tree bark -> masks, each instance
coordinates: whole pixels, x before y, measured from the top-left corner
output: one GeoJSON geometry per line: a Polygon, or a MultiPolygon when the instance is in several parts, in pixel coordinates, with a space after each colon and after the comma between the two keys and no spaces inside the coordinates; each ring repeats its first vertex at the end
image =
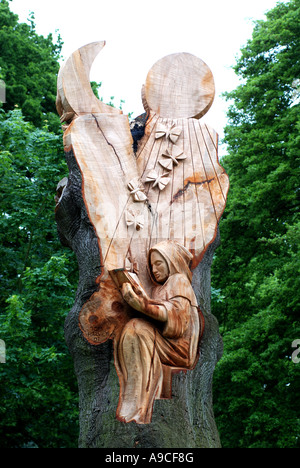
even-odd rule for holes
{"type": "Polygon", "coordinates": [[[56,212],[56,220],[61,243],[75,252],[79,267],[79,283],[74,305],[65,322],[65,338],[74,362],[75,371],[78,381],[79,395],[80,425],[79,448],[217,448],[221,446],[213,412],[212,384],[214,369],[222,354],[222,343],[216,318],[211,314],[210,295],[210,270],[214,252],[219,242],[219,233],[207,250],[201,262],[193,272],[193,287],[200,307],[205,319],[205,329],[200,345],[200,355],[198,363],[193,370],[179,373],[173,376],[172,399],[155,401],[152,422],[144,425],[139,425],[134,422],[126,424],[118,421],[115,416],[119,397],[119,382],[114,363],[113,342],[109,340],[95,347],[85,340],[79,327],[79,313],[86,302],[98,288],[96,279],[101,273],[99,248],[94,228],[89,219],[82,195],[82,181],[81,174],[72,150],[65,154],[70,173],[66,185],[60,189],[56,212]]]}

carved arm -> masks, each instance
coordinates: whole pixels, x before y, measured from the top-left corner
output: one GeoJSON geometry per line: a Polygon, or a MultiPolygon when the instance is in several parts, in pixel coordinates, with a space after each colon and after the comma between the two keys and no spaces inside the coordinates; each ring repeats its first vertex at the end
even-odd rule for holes
{"type": "Polygon", "coordinates": [[[141,289],[135,293],[132,287],[129,283],[124,283],[122,287],[122,294],[125,301],[132,307],[136,310],[152,318],[161,322],[167,322],[168,317],[166,308],[162,305],[160,305],[151,300],[141,289]]]}

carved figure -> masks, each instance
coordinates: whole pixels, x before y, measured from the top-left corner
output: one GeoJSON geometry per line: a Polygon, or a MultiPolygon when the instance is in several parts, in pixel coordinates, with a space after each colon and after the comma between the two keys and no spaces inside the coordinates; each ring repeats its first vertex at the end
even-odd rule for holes
{"type": "Polygon", "coordinates": [[[130,306],[142,314],[140,317],[131,319],[126,325],[121,335],[117,346],[116,359],[121,384],[120,399],[117,414],[119,419],[126,422],[149,423],[151,419],[154,399],[158,399],[163,395],[164,383],[163,365],[188,369],[194,366],[197,358],[200,327],[197,301],[191,285],[192,274],[189,268],[192,256],[184,247],[174,241],[165,241],[151,248],[148,257],[148,265],[151,278],[155,284],[150,297],[140,288],[134,290],[130,283],[124,283],[122,289],[123,297],[130,306]]]}
{"type": "MultiPolygon", "coordinates": [[[[120,383],[120,397],[116,415],[121,421],[145,424],[151,421],[154,399],[171,398],[172,372],[190,369],[196,364],[199,340],[203,331],[203,318],[191,285],[192,273],[198,266],[209,246],[215,240],[219,220],[225,207],[228,185],[228,177],[218,161],[217,152],[218,137],[214,129],[197,121],[209,110],[214,98],[214,83],[211,71],[203,61],[190,54],[173,54],[158,61],[149,72],[141,95],[147,116],[144,136],[139,140],[135,154],[127,116],[97,100],[91,91],[89,80],[89,70],[96,55],[103,47],[105,42],[90,44],[75,52],[59,71],[57,108],[64,126],[64,144],[67,158],[76,160],[82,179],[82,196],[87,214],[97,239],[99,252],[98,273],[93,279],[96,286],[92,294],[80,293],[85,300],[78,315],[79,327],[85,339],[95,347],[113,339],[115,364],[120,383]]],[[[58,200],[56,209],[57,219],[62,216],[64,199],[71,190],[68,182],[58,200]]],[[[72,224],[70,232],[76,231],[72,224]]],[[[70,245],[75,246],[72,238],[70,245]]]]}

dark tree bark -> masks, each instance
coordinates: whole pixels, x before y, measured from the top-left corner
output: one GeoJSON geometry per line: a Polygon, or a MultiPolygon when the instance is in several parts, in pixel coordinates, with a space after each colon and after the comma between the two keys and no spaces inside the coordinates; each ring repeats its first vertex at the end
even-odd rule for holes
{"type": "Polygon", "coordinates": [[[65,338],[74,361],[74,365],[79,387],[80,425],[79,448],[217,448],[221,446],[213,414],[212,383],[214,369],[222,354],[222,344],[217,321],[211,313],[210,298],[210,269],[214,252],[219,240],[219,234],[207,250],[203,259],[193,273],[193,287],[205,319],[205,330],[200,345],[200,355],[198,363],[193,370],[173,375],[172,400],[155,400],[152,423],[140,426],[134,422],[126,424],[118,421],[115,416],[119,397],[119,383],[114,364],[112,340],[96,346],[91,345],[84,339],[78,324],[79,313],[84,304],[97,289],[96,278],[101,274],[99,249],[96,234],[88,217],[82,194],[82,184],[81,175],[72,150],[65,154],[70,172],[64,189],[60,188],[60,199],[56,209],[56,219],[61,243],[76,252],[79,268],[79,283],[74,305],[65,322],[65,338]]]}

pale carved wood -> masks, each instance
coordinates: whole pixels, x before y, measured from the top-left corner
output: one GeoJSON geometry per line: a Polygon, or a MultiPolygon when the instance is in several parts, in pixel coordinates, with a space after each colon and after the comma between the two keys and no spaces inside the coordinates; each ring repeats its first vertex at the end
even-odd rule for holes
{"type": "Polygon", "coordinates": [[[161,59],[152,67],[147,76],[146,82],[142,90],[143,101],[145,109],[151,110],[159,115],[163,118],[169,118],[173,119],[182,118],[200,118],[207,112],[213,103],[215,92],[214,81],[212,73],[208,66],[199,58],[187,53],[178,53],[167,56],[161,59]]]}
{"type": "Polygon", "coordinates": [[[120,110],[107,105],[96,98],[89,84],[89,76],[91,67],[98,53],[102,50],[105,45],[105,41],[91,43],[74,52],[68,60],[63,65],[60,69],[57,82],[57,97],[56,106],[62,122],[66,122],[70,121],[76,116],[97,112],[104,113],[121,114],[120,110]]]}
{"type": "Polygon", "coordinates": [[[228,177],[219,163],[217,154],[218,138],[215,131],[197,120],[210,108],[214,95],[213,76],[205,63],[190,54],[174,54],[160,60],[149,72],[143,91],[143,100],[148,116],[144,137],[140,140],[136,156],[131,148],[133,143],[127,116],[97,100],[91,93],[89,82],[89,71],[96,54],[105,46],[103,42],[88,45],[73,54],[59,73],[57,107],[62,120],[68,124],[64,133],[64,145],[66,153],[73,152],[82,175],[82,191],[87,212],[96,234],[99,245],[101,273],[97,279],[98,289],[83,306],[79,315],[79,326],[86,340],[93,345],[98,345],[110,339],[114,342],[115,366],[119,377],[120,391],[117,418],[123,422],[151,423],[154,399],[171,397],[171,373],[180,369],[190,369],[195,366],[198,356],[198,345],[204,327],[203,318],[191,285],[192,274],[216,236],[218,223],[225,207],[228,188],[228,177]],[[168,253],[163,256],[169,269],[169,275],[163,284],[155,284],[149,253],[152,249],[168,253]],[[118,269],[127,269],[136,274],[142,289],[118,287],[111,272],[118,269]],[[186,356],[178,356],[176,345],[183,347],[186,356]],[[185,317],[187,326],[183,327],[181,315],[185,317]]]}

